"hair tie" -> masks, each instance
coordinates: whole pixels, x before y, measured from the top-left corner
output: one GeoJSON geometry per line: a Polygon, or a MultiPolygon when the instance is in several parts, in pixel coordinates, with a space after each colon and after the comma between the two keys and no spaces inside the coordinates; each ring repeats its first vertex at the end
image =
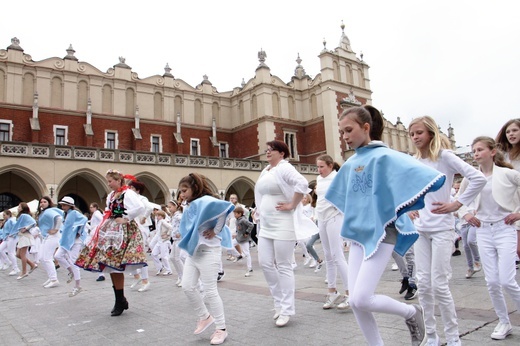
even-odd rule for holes
{"type": "Polygon", "coordinates": [[[123,174],[123,178],[135,182],[137,181],[137,178],[134,176],[129,174],[125,174],[124,176],[123,174]]]}

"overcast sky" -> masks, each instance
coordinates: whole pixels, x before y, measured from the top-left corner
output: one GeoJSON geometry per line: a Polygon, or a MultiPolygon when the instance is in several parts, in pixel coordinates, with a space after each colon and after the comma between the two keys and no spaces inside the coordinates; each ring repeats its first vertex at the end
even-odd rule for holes
{"type": "Polygon", "coordinates": [[[281,0],[251,1],[150,1],[144,2],[95,0],[82,2],[27,0],[22,5],[12,0],[2,5],[3,15],[0,24],[0,49],[8,48],[12,37],[20,38],[22,49],[36,61],[52,57],[64,57],[69,44],[73,45],[78,59],[92,64],[103,72],[119,62],[118,57],[123,56],[140,78],[163,74],[168,62],[175,77],[195,86],[201,82],[205,74],[219,91],[228,91],[253,77],[258,64],[257,53],[262,47],[267,53],[266,63],[273,74],[288,82],[293,74],[298,52],[307,74],[314,78],[320,71],[318,56],[326,39],[327,50],[339,46],[342,19],[352,48],[358,55],[363,52],[365,62],[369,64],[374,106],[383,110],[386,118],[395,123],[398,115],[407,128],[411,118],[427,114],[434,117],[445,133],[450,121],[455,130],[457,145],[467,145],[478,135],[495,136],[500,128],[509,118],[520,117],[520,22],[518,15],[520,6],[517,1],[452,0],[422,1],[380,0],[304,1],[281,0]]]}

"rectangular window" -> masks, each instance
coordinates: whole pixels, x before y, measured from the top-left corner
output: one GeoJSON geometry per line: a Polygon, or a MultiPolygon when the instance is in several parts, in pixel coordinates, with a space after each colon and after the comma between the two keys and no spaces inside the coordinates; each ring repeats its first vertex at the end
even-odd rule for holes
{"type": "Polygon", "coordinates": [[[229,156],[228,151],[228,147],[229,147],[228,143],[221,143],[223,142],[219,143],[219,157],[224,158],[228,158],[229,156]]]}
{"type": "Polygon", "coordinates": [[[69,127],[65,126],[54,125],[54,139],[55,137],[54,144],[57,145],[64,146],[68,144],[68,128],[69,127]]]}
{"type": "Polygon", "coordinates": [[[200,156],[200,144],[199,139],[191,139],[190,144],[191,142],[190,151],[190,155],[195,156],[200,156]]]}
{"type": "Polygon", "coordinates": [[[105,148],[108,149],[114,149],[114,150],[118,148],[118,133],[115,131],[105,131],[105,148]]]}
{"type": "Polygon", "coordinates": [[[298,160],[297,143],[296,137],[296,133],[292,132],[285,132],[284,135],[285,142],[288,146],[290,155],[290,159],[293,159],[298,160]]]}
{"type": "Polygon", "coordinates": [[[0,124],[0,142],[5,141],[11,141],[12,139],[12,132],[11,130],[12,126],[12,122],[10,121],[1,121],[0,124]]]}
{"type": "Polygon", "coordinates": [[[151,152],[156,153],[161,153],[162,151],[162,143],[161,136],[157,135],[152,135],[151,138],[151,152]]]}

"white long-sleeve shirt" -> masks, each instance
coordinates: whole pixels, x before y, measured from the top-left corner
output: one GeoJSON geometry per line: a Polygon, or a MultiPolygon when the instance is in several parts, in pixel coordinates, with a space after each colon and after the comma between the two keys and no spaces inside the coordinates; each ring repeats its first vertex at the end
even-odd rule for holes
{"type": "Polygon", "coordinates": [[[449,203],[451,195],[451,188],[453,184],[454,175],[458,173],[468,179],[469,183],[465,191],[458,197],[458,201],[464,205],[467,205],[475,199],[485,185],[487,181],[484,175],[473,167],[465,162],[450,151],[446,150],[442,150],[437,161],[432,161],[429,159],[419,159],[419,161],[433,168],[446,175],[446,180],[443,186],[439,190],[429,193],[425,197],[425,207],[419,211],[419,218],[414,221],[417,230],[425,232],[449,230],[454,228],[454,218],[453,213],[443,214],[434,214],[430,211],[436,208],[433,202],[440,202],[449,203]]]}

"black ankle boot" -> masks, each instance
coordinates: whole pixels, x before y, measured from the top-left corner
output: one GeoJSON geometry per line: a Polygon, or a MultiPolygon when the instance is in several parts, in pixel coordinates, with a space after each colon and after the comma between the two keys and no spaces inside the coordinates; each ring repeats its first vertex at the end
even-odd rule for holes
{"type": "Polygon", "coordinates": [[[122,314],[124,310],[128,310],[129,306],[128,302],[124,296],[124,290],[122,289],[119,290],[114,288],[115,298],[115,305],[112,311],[111,312],[111,316],[118,316],[122,314]]]}

